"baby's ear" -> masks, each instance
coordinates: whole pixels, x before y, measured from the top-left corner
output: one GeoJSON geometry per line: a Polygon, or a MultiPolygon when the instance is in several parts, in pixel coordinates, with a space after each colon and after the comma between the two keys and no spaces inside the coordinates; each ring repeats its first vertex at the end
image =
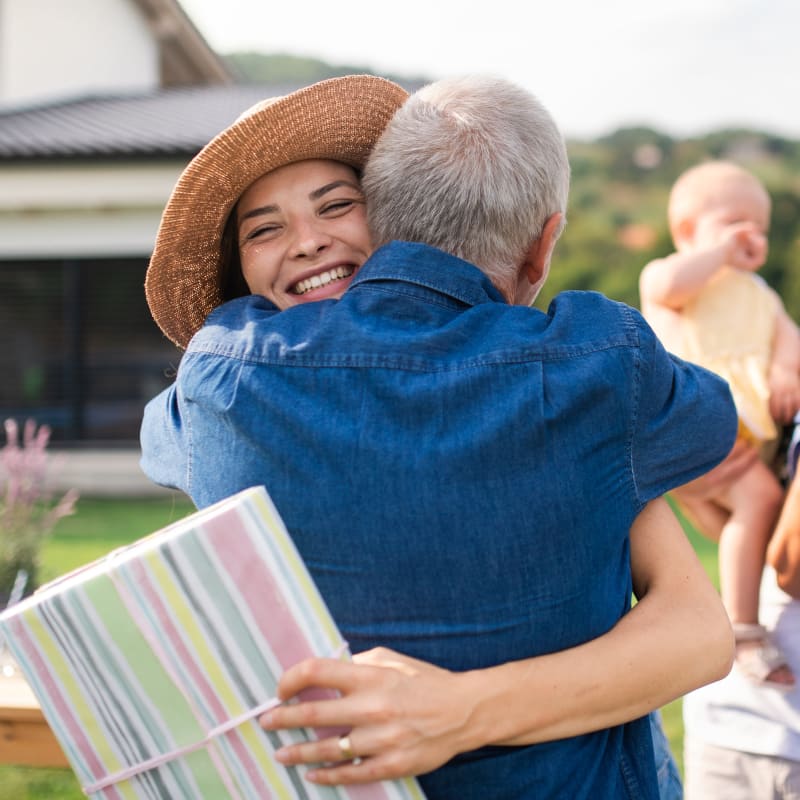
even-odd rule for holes
{"type": "Polygon", "coordinates": [[[692,243],[695,233],[695,225],[694,221],[688,218],[684,218],[679,220],[674,224],[672,233],[674,242],[677,248],[692,243]]]}

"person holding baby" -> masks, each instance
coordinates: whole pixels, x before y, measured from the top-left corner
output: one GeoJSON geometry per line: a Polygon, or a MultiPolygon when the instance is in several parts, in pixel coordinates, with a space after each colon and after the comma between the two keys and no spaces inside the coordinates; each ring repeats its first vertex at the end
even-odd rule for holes
{"type": "Polygon", "coordinates": [[[727,379],[739,414],[739,439],[756,449],[760,457],[735,480],[710,492],[676,491],[674,495],[682,511],[706,536],[719,541],[719,567],[722,599],[733,625],[737,642],[736,667],[753,682],[782,691],[791,690],[796,680],[784,657],[759,621],[758,593],[768,543],[783,502],[783,489],[775,465],[783,426],[791,422],[800,405],[800,334],[775,291],[756,273],[766,263],[771,206],[769,194],[758,178],[736,164],[715,160],[695,166],[680,176],[671,190],[668,207],[669,227],[677,251],[667,257],[650,262],[639,277],[642,311],[670,352],[706,367],[727,379]]]}

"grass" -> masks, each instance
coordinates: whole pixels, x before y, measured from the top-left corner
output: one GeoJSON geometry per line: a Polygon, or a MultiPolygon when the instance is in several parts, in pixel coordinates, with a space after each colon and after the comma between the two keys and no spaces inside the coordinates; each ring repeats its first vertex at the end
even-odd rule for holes
{"type": "MultiPolygon", "coordinates": [[[[79,500],[76,514],[60,521],[54,535],[46,544],[43,554],[42,577],[47,580],[57,577],[184,517],[194,509],[191,503],[180,494],[173,497],[142,500],[84,499],[79,500]]],[[[81,800],[85,797],[70,770],[0,766],[0,800],[81,800]]],[[[683,739],[682,702],[680,698],[662,709],[664,728],[679,766],[683,773],[683,739]]],[[[714,583],[718,586],[716,546],[696,533],[686,522],[681,520],[700,560],[714,583]]]]}
{"type": "Polygon", "coordinates": [[[152,499],[103,499],[85,498],[78,501],[77,514],[60,520],[52,538],[47,541],[42,556],[41,576],[43,581],[48,581],[98,558],[143,536],[180,519],[195,509],[183,495],[176,494],[152,499]]]}
{"type": "MultiPolygon", "coordinates": [[[[701,563],[715,586],[719,590],[717,551],[717,545],[699,534],[680,513],[675,506],[671,504],[683,527],[701,563]]],[[[683,738],[682,699],[677,699],[663,708],[662,713],[663,726],[679,768],[683,776],[683,738]]]]}
{"type": "Polygon", "coordinates": [[[70,770],[7,766],[0,766],[0,800],[85,800],[85,796],[70,770]]]}

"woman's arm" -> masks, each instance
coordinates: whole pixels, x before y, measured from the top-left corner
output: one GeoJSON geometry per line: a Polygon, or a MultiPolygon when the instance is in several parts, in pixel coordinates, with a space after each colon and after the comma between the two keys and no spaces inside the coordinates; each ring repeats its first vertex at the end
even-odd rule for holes
{"type": "MultiPolygon", "coordinates": [[[[569,650],[481,670],[453,673],[381,648],[356,656],[352,664],[329,659],[309,659],[289,669],[279,682],[279,696],[288,700],[309,687],[337,688],[342,698],[283,705],[262,718],[263,726],[272,729],[296,727],[336,727],[348,729],[352,750],[362,761],[312,770],[307,777],[322,784],[354,783],[419,774],[435,769],[458,753],[491,744],[520,745],[562,738],[619,724],[641,716],[692,689],[725,676],[731,665],[734,642],[721,602],[665,500],[650,502],[631,530],[631,553],[637,604],[608,634],[569,650]]],[[[341,762],[342,754],[336,736],[284,748],[278,755],[284,764],[341,762]]]]}

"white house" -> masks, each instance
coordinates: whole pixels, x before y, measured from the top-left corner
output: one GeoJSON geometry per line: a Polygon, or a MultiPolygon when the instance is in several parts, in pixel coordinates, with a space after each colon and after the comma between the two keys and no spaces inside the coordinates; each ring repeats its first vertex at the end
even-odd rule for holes
{"type": "Polygon", "coordinates": [[[167,382],[181,355],[159,332],[147,312],[142,286],[160,215],[175,180],[189,159],[211,138],[256,100],[294,88],[239,85],[222,59],[211,50],[175,0],[0,0],[0,338],[0,416],[32,417],[53,427],[53,444],[135,447],[143,403],[167,382]]]}
{"type": "Polygon", "coordinates": [[[204,137],[214,134],[215,119],[203,130],[186,130],[182,143],[167,134],[159,142],[159,129],[172,120],[137,119],[137,113],[159,113],[142,99],[153,100],[174,87],[232,85],[233,77],[221,59],[211,50],[174,0],[0,0],[0,259],[126,256],[148,256],[160,211],[177,174],[204,137]],[[139,127],[150,129],[149,142],[139,135],[139,127]]]}

